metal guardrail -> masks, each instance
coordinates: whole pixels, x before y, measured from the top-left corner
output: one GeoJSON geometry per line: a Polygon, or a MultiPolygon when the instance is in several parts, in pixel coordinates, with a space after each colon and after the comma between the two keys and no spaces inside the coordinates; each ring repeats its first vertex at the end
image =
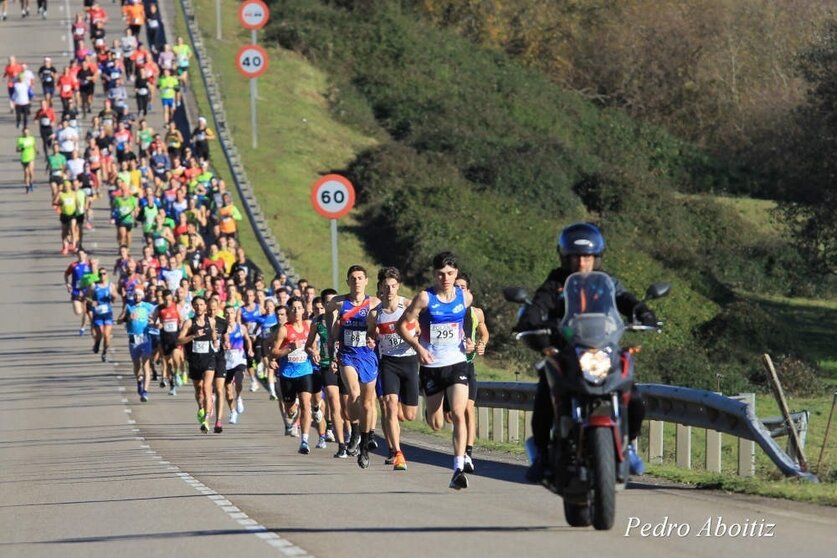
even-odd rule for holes
{"type": "Polygon", "coordinates": [[[265,216],[259,206],[252,187],[248,179],[236,147],[229,131],[219,88],[212,71],[212,67],[199,30],[191,0],[179,0],[183,10],[187,29],[206,89],[215,128],[226,160],[231,171],[238,194],[238,198],[249,218],[255,235],[264,253],[276,274],[285,273],[291,282],[296,283],[300,278],[282,251],[278,242],[267,224],[265,216]]]}
{"type": "MultiPolygon", "coordinates": [[[[794,476],[813,481],[817,480],[813,474],[800,469],[799,465],[774,441],[771,433],[753,412],[753,406],[744,400],[725,396],[709,391],[656,384],[637,384],[637,391],[646,403],[646,420],[669,422],[684,426],[703,428],[709,431],[724,433],[757,443],[786,476],[794,476]]],[[[481,407],[529,411],[533,409],[536,383],[500,382],[479,382],[476,406],[481,407]]],[[[776,426],[777,419],[771,418],[769,424],[771,428],[776,426]]],[[[785,435],[787,428],[778,430],[777,435],[785,435]]]]}

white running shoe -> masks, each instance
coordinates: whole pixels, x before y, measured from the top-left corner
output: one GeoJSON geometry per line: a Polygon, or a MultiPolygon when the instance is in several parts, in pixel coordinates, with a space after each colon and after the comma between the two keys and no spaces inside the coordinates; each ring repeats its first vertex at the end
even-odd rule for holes
{"type": "Polygon", "coordinates": [[[230,416],[229,420],[229,424],[237,424],[239,416],[239,414],[236,410],[232,410],[230,416]]]}
{"type": "Polygon", "coordinates": [[[259,388],[257,381],[253,380],[250,383],[250,392],[256,392],[259,388]]]}
{"type": "Polygon", "coordinates": [[[318,423],[322,421],[323,417],[323,413],[321,409],[317,408],[312,414],[313,422],[318,424],[318,423]]]}
{"type": "Polygon", "coordinates": [[[236,406],[236,410],[238,414],[240,414],[244,412],[244,404],[243,400],[241,396],[237,396],[236,406]]]}

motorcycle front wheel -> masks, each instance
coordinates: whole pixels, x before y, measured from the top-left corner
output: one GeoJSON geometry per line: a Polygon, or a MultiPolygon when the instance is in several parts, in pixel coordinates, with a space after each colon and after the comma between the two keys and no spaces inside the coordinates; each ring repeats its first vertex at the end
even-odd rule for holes
{"type": "Polygon", "coordinates": [[[564,499],[564,512],[566,522],[572,527],[586,527],[590,526],[592,522],[591,519],[590,506],[587,504],[581,504],[569,503],[564,499]]]}
{"type": "Polygon", "coordinates": [[[592,522],[595,530],[608,530],[613,527],[615,519],[615,485],[616,481],[615,468],[615,457],[613,433],[610,428],[597,427],[590,430],[588,436],[593,464],[593,513],[592,522]]]}

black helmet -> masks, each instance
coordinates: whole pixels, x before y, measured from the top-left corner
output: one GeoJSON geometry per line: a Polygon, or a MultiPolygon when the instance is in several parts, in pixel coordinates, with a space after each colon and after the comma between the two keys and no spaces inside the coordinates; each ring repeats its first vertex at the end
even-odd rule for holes
{"type": "Polygon", "coordinates": [[[577,223],[567,227],[560,233],[558,241],[558,250],[562,258],[573,255],[593,255],[597,257],[601,256],[605,249],[605,240],[599,228],[593,224],[587,223],[577,223]]]}

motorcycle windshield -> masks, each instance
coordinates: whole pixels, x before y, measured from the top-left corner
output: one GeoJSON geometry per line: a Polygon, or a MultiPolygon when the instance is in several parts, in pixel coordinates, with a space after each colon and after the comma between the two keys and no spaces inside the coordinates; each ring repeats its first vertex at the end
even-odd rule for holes
{"type": "Polygon", "coordinates": [[[602,348],[619,342],[625,327],[616,306],[614,283],[607,274],[600,272],[574,273],[567,278],[564,288],[565,312],[561,325],[562,334],[570,344],[594,348],[602,348]]]}

